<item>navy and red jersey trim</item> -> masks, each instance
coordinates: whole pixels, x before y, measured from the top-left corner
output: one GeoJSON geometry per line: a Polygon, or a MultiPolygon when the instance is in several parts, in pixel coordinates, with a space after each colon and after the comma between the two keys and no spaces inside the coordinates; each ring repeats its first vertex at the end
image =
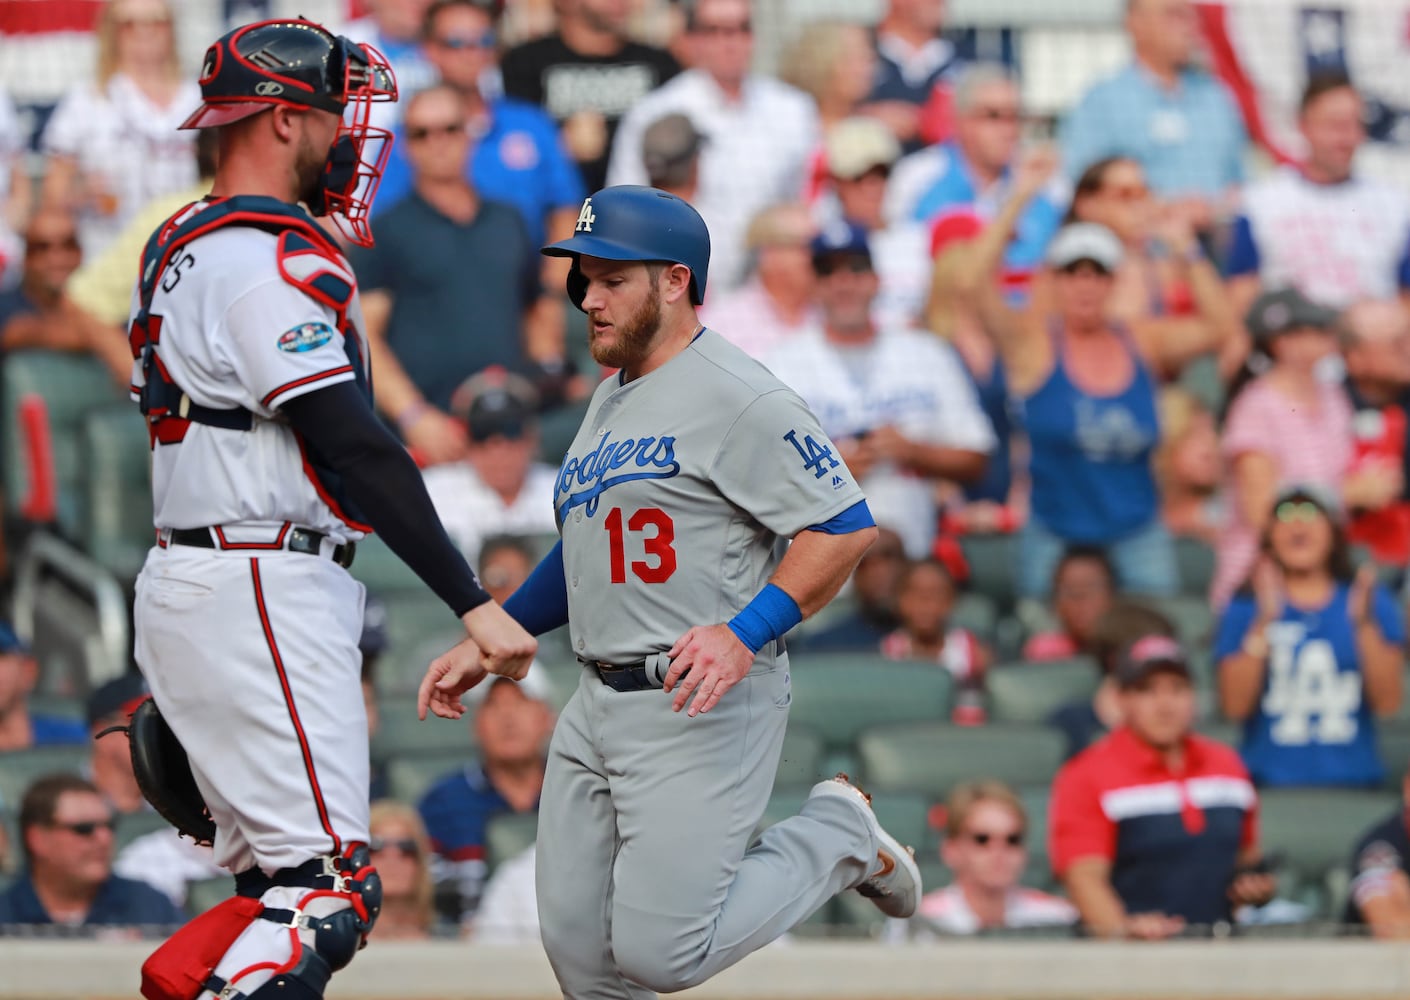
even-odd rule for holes
{"type": "Polygon", "coordinates": [[[321,372],[310,374],[283,384],[271,391],[261,400],[261,404],[268,407],[272,401],[294,389],[344,374],[355,373],[351,364],[321,372]]]}

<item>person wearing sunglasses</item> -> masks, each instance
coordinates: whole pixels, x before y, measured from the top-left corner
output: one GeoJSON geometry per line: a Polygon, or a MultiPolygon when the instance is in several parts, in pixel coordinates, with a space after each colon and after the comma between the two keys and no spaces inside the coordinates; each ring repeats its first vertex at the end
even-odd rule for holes
{"type": "Polygon", "coordinates": [[[71,928],[122,926],[133,936],[182,924],[187,918],[164,894],[147,884],[113,875],[114,817],[95,785],[76,775],[56,774],[38,778],[26,791],[19,806],[19,832],[25,863],[23,874],[0,897],[0,925],[58,925],[71,928]]]}
{"type": "Polygon", "coordinates": [[[1377,748],[1375,718],[1395,714],[1403,697],[1405,627],[1399,605],[1388,590],[1376,582],[1376,570],[1369,564],[1353,575],[1341,509],[1333,495],[1319,486],[1301,484],[1282,489],[1274,498],[1262,538],[1262,552],[1246,585],[1236,594],[1223,615],[1215,645],[1220,708],[1226,717],[1244,724],[1242,754],[1256,782],[1265,786],[1377,787],[1386,773],[1377,748]]]}
{"type": "Polygon", "coordinates": [[[377,941],[426,939],[434,922],[433,889],[430,867],[430,846],[423,823],[413,807],[391,800],[379,800],[371,804],[369,850],[382,880],[383,893],[381,914],[374,931],[377,941]]]}
{"type": "Polygon", "coordinates": [[[1067,900],[1020,884],[1029,857],[1026,845],[1029,816],[1015,791],[1000,781],[984,779],[963,783],[952,790],[943,807],[944,825],[940,858],[952,874],[951,884],[924,894],[915,916],[908,921],[890,920],[882,935],[886,941],[926,940],[941,936],[973,935],[995,930],[1067,926],[1076,922],[1078,912],[1067,900]]]}
{"type": "Polygon", "coordinates": [[[932,336],[898,326],[880,326],[872,318],[879,286],[866,231],[851,222],[841,221],[825,226],[810,246],[822,323],[779,344],[764,360],[766,366],[804,398],[840,451],[842,459],[864,489],[876,522],[900,533],[908,556],[914,559],[929,555],[939,522],[934,487],[940,480],[967,481],[980,477],[995,443],[993,430],[954,351],[932,336]]]}
{"type": "Polygon", "coordinates": [[[1160,635],[1140,636],[1121,652],[1114,672],[1121,722],[1110,734],[1066,763],[1054,779],[1049,808],[1049,855],[1055,873],[1079,911],[1084,929],[1092,936],[1156,941],[1185,933],[1209,933],[1214,926],[1231,924],[1236,906],[1266,904],[1276,892],[1276,879],[1260,865],[1257,794],[1243,763],[1234,749],[1194,732],[1196,697],[1187,654],[1177,641],[1160,635]]]}

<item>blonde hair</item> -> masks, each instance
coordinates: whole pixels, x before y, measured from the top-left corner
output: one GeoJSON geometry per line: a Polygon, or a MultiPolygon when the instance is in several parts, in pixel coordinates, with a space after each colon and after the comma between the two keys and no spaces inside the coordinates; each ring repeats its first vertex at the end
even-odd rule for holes
{"type": "Polygon", "coordinates": [[[1161,391],[1158,402],[1161,438],[1153,459],[1153,467],[1158,485],[1163,490],[1169,482],[1169,470],[1175,449],[1188,433],[1198,417],[1211,412],[1199,398],[1187,390],[1177,386],[1170,386],[1161,391]]]}
{"type": "Polygon", "coordinates": [[[866,29],[853,22],[837,20],[821,20],[808,25],[781,55],[778,73],[779,78],[812,96],[820,104],[826,99],[831,84],[838,71],[838,62],[848,55],[848,36],[866,29]]]}
{"type": "Polygon", "coordinates": [[[960,784],[954,788],[945,803],[945,835],[947,839],[958,837],[962,833],[967,819],[977,806],[985,802],[996,802],[1012,811],[1018,820],[1021,831],[1026,834],[1028,823],[1026,810],[1017,795],[1009,786],[998,780],[984,779],[960,784]]]}
{"type": "MultiPolygon", "coordinates": [[[[97,50],[96,84],[100,90],[105,89],[119,68],[117,47],[118,23],[117,10],[124,0],[109,0],[101,9],[96,26],[97,50]]],[[[171,43],[166,62],[166,72],[169,79],[178,80],[181,75],[176,39],[175,11],[170,0],[159,0],[171,25],[170,31],[171,43]]]]}
{"type": "Polygon", "coordinates": [[[369,830],[375,838],[377,828],[383,823],[398,823],[407,826],[411,832],[411,839],[417,844],[417,865],[419,872],[415,888],[410,901],[413,905],[418,926],[423,930],[429,931],[434,920],[433,895],[433,885],[430,868],[431,846],[424,824],[418,812],[409,805],[390,799],[381,799],[372,803],[370,809],[369,830]]]}

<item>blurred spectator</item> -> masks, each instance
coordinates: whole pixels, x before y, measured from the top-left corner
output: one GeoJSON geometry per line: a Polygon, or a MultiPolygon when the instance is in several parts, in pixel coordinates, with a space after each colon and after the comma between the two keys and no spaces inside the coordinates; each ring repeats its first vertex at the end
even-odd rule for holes
{"type": "MultiPolygon", "coordinates": [[[[461,168],[466,178],[484,198],[514,206],[521,216],[532,247],[570,235],[584,194],[581,176],[563,146],[556,125],[540,107],[484,91],[484,81],[495,69],[496,39],[491,5],[483,0],[435,0],[426,9],[423,27],[425,50],[442,83],[460,94],[459,119],[474,142],[461,168]]],[[[419,131],[408,123],[413,103],[404,107],[403,133],[409,142],[394,142],[377,196],[378,214],[390,212],[414,186],[412,145],[419,131]]],[[[402,84],[402,94],[416,93],[402,84]]]]}
{"type": "Polygon", "coordinates": [[[1169,386],[1161,391],[1159,402],[1161,441],[1153,460],[1162,501],[1163,521],[1174,536],[1194,538],[1212,545],[1215,541],[1227,516],[1221,491],[1224,475],[1218,431],[1213,413],[1193,394],[1176,386],[1169,386]]]}
{"type": "Polygon", "coordinates": [[[101,254],[87,256],[68,283],[68,294],[75,304],[94,318],[112,328],[131,364],[126,337],[133,287],[137,279],[137,267],[148,241],[154,232],[178,211],[208,195],[214,177],[219,134],[218,128],[199,129],[193,149],[199,179],[194,186],[151,199],[114,238],[101,254]]]}
{"type": "Polygon", "coordinates": [[[742,280],[745,229],[759,210],[771,204],[796,200],[803,191],[810,159],[820,139],[817,111],[808,96],[770,77],[749,73],[755,45],[749,0],[698,0],[686,7],[688,45],[693,66],[641,100],[623,118],[614,142],[607,175],[607,184],[645,184],[647,177],[641,158],[642,134],[648,125],[671,112],[686,113],[708,140],[701,155],[699,189],[693,203],[707,223],[712,240],[708,294],[719,294],[742,280]]]}
{"type": "Polygon", "coordinates": [[[374,741],[380,726],[380,709],[377,693],[378,663],[388,644],[386,604],[377,596],[369,594],[364,601],[363,624],[359,640],[361,659],[360,682],[372,755],[370,759],[369,799],[374,801],[389,796],[388,761],[379,753],[374,741]]]}
{"type": "Polygon", "coordinates": [[[1024,161],[1012,198],[974,244],[974,252],[963,261],[957,288],[972,301],[1005,362],[1012,392],[1023,401],[1023,424],[1029,440],[1032,508],[1021,537],[1019,587],[1024,596],[1043,596],[1062,550],[1075,542],[1105,548],[1124,587],[1133,592],[1161,595],[1174,593],[1179,582],[1171,539],[1162,522],[1152,460],[1158,439],[1157,370],[1176,371],[1184,361],[1222,346],[1223,331],[1204,327],[1128,328],[1109,319],[1110,302],[1124,251],[1112,231],[1093,222],[1066,225],[1048,247],[1044,295],[1034,295],[1034,305],[1020,314],[1005,302],[1000,287],[1001,253],[1028,200],[1046,183],[1053,163],[1040,154],[1024,161]],[[1050,309],[1038,304],[1050,298],[1050,309]]]}
{"type": "Polygon", "coordinates": [[[864,230],[845,222],[827,227],[813,243],[812,256],[823,323],[780,344],[765,359],[766,366],[804,398],[839,449],[841,458],[865,490],[875,520],[900,532],[911,559],[928,555],[935,537],[938,517],[933,486],[940,479],[967,481],[979,477],[994,446],[993,432],[978,405],[973,388],[953,350],[930,335],[907,329],[877,327],[870,312],[879,287],[864,230]]]}
{"type": "Polygon", "coordinates": [[[1254,304],[1246,321],[1257,352],[1229,392],[1222,444],[1228,477],[1228,513],[1216,550],[1217,562],[1210,600],[1220,609],[1253,568],[1261,536],[1273,507],[1273,498],[1280,485],[1291,482],[1314,484],[1339,493],[1351,506],[1380,508],[1403,491],[1403,476],[1400,468],[1376,463],[1348,478],[1353,446],[1351,408],[1341,388],[1318,377],[1318,364],[1336,349],[1332,328],[1336,316],[1292,290],[1264,293],[1254,304]]]}
{"type": "Polygon", "coordinates": [[[455,90],[439,85],[412,97],[406,111],[407,151],[415,172],[414,193],[377,219],[377,246],[349,254],[361,287],[361,298],[377,381],[377,403],[426,465],[460,459],[466,448],[465,428],[447,413],[453,391],[471,375],[493,364],[522,370],[525,356],[521,327],[526,310],[540,293],[536,248],[511,206],[482,198],[464,173],[471,141],[461,124],[463,101],[455,90]]]}
{"type": "Polygon", "coordinates": [[[816,229],[805,205],[785,202],[764,209],[754,217],[748,228],[745,245],[752,262],[749,280],[737,289],[711,296],[700,312],[700,321],[755,358],[760,360],[781,343],[791,340],[820,322],[820,314],[814,298],[815,282],[810,250],[816,229]]]}
{"type": "Polygon", "coordinates": [[[920,141],[922,111],[937,85],[947,78],[955,66],[956,54],[952,44],[940,36],[945,14],[945,0],[888,0],[884,13],[875,30],[876,78],[868,100],[867,113],[882,119],[901,141],[912,146],[920,141]]]}
{"type": "Polygon", "coordinates": [[[93,784],[75,775],[58,774],[40,778],[28,788],[21,803],[18,826],[26,863],[24,874],[0,896],[0,924],[59,925],[73,928],[105,925],[174,927],[186,919],[167,897],[151,886],[114,875],[111,869],[114,846],[112,813],[93,784]]]}
{"type": "Polygon", "coordinates": [[[536,563],[534,554],[527,539],[517,536],[500,535],[486,538],[479,549],[478,572],[481,584],[496,602],[502,604],[526,580],[536,563]]]}
{"type": "Polygon", "coordinates": [[[1377,745],[1374,717],[1394,715],[1403,697],[1405,627],[1400,607],[1390,592],[1376,582],[1374,567],[1367,565],[1353,578],[1348,548],[1337,502],[1318,486],[1293,486],[1277,493],[1263,536],[1264,555],[1255,566],[1248,586],[1235,595],[1224,614],[1215,644],[1220,707],[1227,718],[1245,723],[1242,756],[1258,785],[1376,787],[1385,776],[1377,745]]]}
{"type": "Polygon", "coordinates": [[[44,203],[79,213],[82,248],[87,254],[97,255],[151,199],[191,187],[197,180],[195,162],[190,152],[196,136],[178,127],[201,101],[197,83],[183,74],[178,62],[172,5],[166,0],[109,0],[99,15],[97,64],[93,81],[74,88],[57,106],[44,129],[41,145],[46,157],[42,194],[44,203]]]}
{"type": "Polygon", "coordinates": [[[818,110],[820,126],[824,131],[855,113],[871,90],[876,73],[877,60],[866,30],[862,25],[849,21],[821,20],[808,23],[780,55],[779,78],[811,96],[818,110]]]}
{"type": "Polygon", "coordinates": [[[1244,196],[1242,214],[1236,219],[1227,270],[1237,306],[1245,310],[1261,288],[1294,287],[1316,303],[1339,310],[1363,298],[1390,299],[1410,288],[1410,198],[1401,190],[1355,174],[1355,155],[1366,139],[1364,122],[1368,113],[1362,97],[1345,74],[1323,74],[1309,78],[1300,103],[1299,126],[1308,150],[1303,164],[1281,167],[1271,176],[1249,186],[1244,196]]]}
{"type": "Polygon", "coordinates": [[[0,87],[0,290],[9,287],[18,277],[17,265],[20,255],[20,241],[17,234],[30,214],[33,186],[25,162],[26,138],[22,131],[16,111],[8,93],[0,87]]]}
{"type": "Polygon", "coordinates": [[[990,650],[970,630],[951,626],[949,620],[958,598],[958,586],[944,563],[935,558],[925,558],[911,563],[902,571],[897,590],[896,605],[899,627],[882,638],[879,647],[883,656],[896,660],[919,660],[938,663],[961,685],[977,687],[992,658],[990,650]]]}
{"type": "Polygon", "coordinates": [[[537,393],[526,379],[493,367],[466,380],[452,399],[452,411],[465,419],[470,444],[463,460],[427,470],[424,477],[429,495],[448,534],[472,565],[476,562],[483,539],[491,535],[508,534],[540,535],[557,533],[553,501],[558,470],[535,459],[539,442],[536,418],[537,393]]]}
{"type": "Polygon", "coordinates": [[[521,682],[491,676],[467,695],[468,702],[474,705],[473,726],[480,759],[434,783],[418,805],[433,849],[432,873],[436,884],[436,907],[441,916],[452,923],[468,923],[477,909],[486,873],[485,834],[488,821],[496,814],[536,812],[544,771],[546,746],[554,724],[550,687],[543,667],[535,663],[521,682]]]}
{"type": "MultiPolygon", "coordinates": [[[[1013,169],[1017,164],[1022,113],[1020,92],[1011,72],[1000,64],[974,63],[960,71],[955,90],[955,138],[905,157],[897,165],[888,188],[886,214],[891,223],[920,223],[926,228],[932,257],[954,247],[959,254],[999,214],[1002,207],[1016,193],[1013,169]]],[[[1015,225],[1008,228],[1003,246],[1003,282],[1005,291],[1020,301],[1062,216],[1062,209],[1053,192],[1037,188],[1027,192],[1015,225]]]]}
{"type": "Polygon", "coordinates": [[[42,746],[86,743],[89,737],[87,728],[80,720],[33,714],[29,707],[29,697],[37,684],[39,667],[29,648],[7,623],[0,623],[0,752],[21,750],[42,746]]]}
{"type": "Polygon", "coordinates": [[[1070,759],[1106,735],[1121,723],[1121,700],[1115,674],[1120,657],[1135,641],[1145,636],[1177,637],[1175,627],[1168,618],[1146,605],[1126,600],[1117,600],[1097,622],[1090,641],[1090,650],[1100,672],[1101,680],[1092,697],[1060,706],[1046,721],[1061,731],[1067,740],[1065,758],[1070,759]]]}
{"type": "Polygon", "coordinates": [[[1189,213],[1174,205],[1156,202],[1147,187],[1141,165],[1134,159],[1117,156],[1096,161],[1079,175],[1065,222],[1093,222],[1106,226],[1120,239],[1125,253],[1116,275],[1107,317],[1134,328],[1148,326],[1153,337],[1160,338],[1171,328],[1194,328],[1195,332],[1219,338],[1227,345],[1225,367],[1236,369],[1246,347],[1235,309],[1216,268],[1206,257],[1190,223],[1189,213]]]}
{"type": "Polygon", "coordinates": [[[670,113],[651,123],[642,134],[642,147],[641,154],[649,185],[669,192],[689,202],[694,202],[698,188],[700,154],[704,139],[686,114],[670,113]]]}
{"type": "Polygon", "coordinates": [[[1054,570],[1052,588],[1052,612],[1058,626],[1056,630],[1035,634],[1028,639],[1022,649],[1022,659],[1032,661],[1052,660],[1090,654],[1098,623],[1111,609],[1117,593],[1117,582],[1113,568],[1104,550],[1093,546],[1073,545],[1064,551],[1054,570]]]}
{"type": "Polygon", "coordinates": [[[126,727],[139,704],[149,697],[148,687],[140,673],[128,672],[99,686],[89,696],[85,707],[92,750],[87,775],[109,806],[120,815],[149,811],[150,807],[143,796],[133,770],[128,734],[121,730],[99,737],[103,731],[115,726],[126,727]]]}
{"type": "Polygon", "coordinates": [[[612,141],[622,117],[637,102],[677,74],[681,68],[667,51],[630,40],[628,23],[634,4],[629,0],[559,0],[558,31],[510,49],[500,62],[506,96],[542,106],[560,127],[564,144],[578,165],[588,192],[604,187],[612,141]]]}
{"type": "Polygon", "coordinates": [[[95,319],[76,305],[67,292],[68,283],[83,258],[75,219],[69,212],[56,208],[41,208],[31,219],[25,232],[25,252],[20,285],[0,295],[0,350],[7,352],[34,349],[93,354],[103,362],[120,386],[126,387],[131,381],[132,356],[125,336],[95,319]]]}
{"type": "MultiPolygon", "coordinates": [[[[1402,483],[1410,482],[1410,437],[1406,425],[1410,417],[1410,310],[1397,300],[1368,300],[1351,305],[1337,323],[1347,371],[1346,390],[1354,411],[1352,472],[1381,462],[1401,469],[1402,483]]],[[[1404,569],[1410,561],[1410,504],[1403,489],[1378,508],[1364,503],[1352,520],[1349,538],[1355,544],[1365,545],[1379,564],[1404,569]]]]}
{"type": "MultiPolygon", "coordinates": [[[[371,44],[386,57],[393,68],[400,92],[403,96],[413,94],[433,83],[436,78],[436,70],[427,57],[422,38],[422,25],[431,0],[364,0],[363,6],[369,14],[345,24],[341,33],[354,41],[371,44]]],[[[373,105],[372,125],[392,129],[400,120],[405,110],[401,102],[383,102],[373,105]]]]}
{"type": "Polygon", "coordinates": [[[1133,64],[1093,86],[1063,121],[1061,133],[1064,164],[1068,175],[1076,179],[1092,162],[1118,155],[1139,161],[1158,197],[1180,203],[1187,222],[1201,230],[1213,223],[1243,180],[1247,136],[1239,110],[1222,84],[1194,65],[1198,31],[1192,0],[1128,0],[1125,25],[1134,48],[1133,64]]]}
{"type": "Polygon", "coordinates": [[[482,899],[471,928],[471,935],[475,943],[497,945],[536,945],[540,939],[535,875],[536,849],[532,845],[521,853],[499,864],[487,882],[482,899]]]}
{"type": "Polygon", "coordinates": [[[1251,872],[1260,857],[1257,839],[1257,797],[1243,764],[1232,749],[1192,732],[1196,702],[1189,666],[1179,644],[1160,635],[1138,639],[1123,655],[1115,673],[1124,725],[1061,767],[1051,792],[1049,856],[1088,932],[1096,936],[1157,940],[1180,934],[1185,928],[1231,921],[1234,905],[1266,903],[1276,890],[1273,876],[1251,872]]]}
{"type": "Polygon", "coordinates": [[[944,805],[945,829],[939,855],[953,876],[949,886],[931,890],[922,897],[915,917],[908,921],[890,920],[883,935],[889,941],[933,939],[937,936],[972,935],[994,930],[1065,926],[1077,922],[1077,911],[1067,900],[1019,885],[1028,859],[1025,841],[1028,828],[1027,812],[1015,792],[1002,782],[986,780],[961,784],[951,792],[944,805]]]}
{"type": "Polygon", "coordinates": [[[899,623],[896,606],[900,578],[907,564],[905,552],[900,534],[885,526],[879,526],[877,539],[863,555],[852,575],[851,586],[856,608],[826,627],[806,637],[803,642],[808,650],[821,652],[872,651],[878,649],[880,643],[899,623]]]}
{"type": "Polygon", "coordinates": [[[1407,873],[1407,865],[1410,861],[1410,773],[1402,782],[1402,803],[1384,820],[1373,826],[1360,837],[1353,851],[1349,868],[1353,879],[1342,923],[1364,926],[1378,939],[1410,939],[1410,877],[1407,873]]]}
{"type": "Polygon", "coordinates": [[[191,883],[229,876],[230,872],[215,863],[211,845],[201,845],[182,835],[173,827],[166,827],[136,838],[119,852],[113,864],[113,873],[124,879],[144,883],[164,894],[177,909],[186,908],[191,883]]]}
{"type": "Polygon", "coordinates": [[[384,799],[372,802],[369,823],[369,848],[382,883],[381,913],[373,929],[378,941],[426,939],[435,917],[430,866],[431,847],[424,825],[415,809],[402,803],[384,799]]]}

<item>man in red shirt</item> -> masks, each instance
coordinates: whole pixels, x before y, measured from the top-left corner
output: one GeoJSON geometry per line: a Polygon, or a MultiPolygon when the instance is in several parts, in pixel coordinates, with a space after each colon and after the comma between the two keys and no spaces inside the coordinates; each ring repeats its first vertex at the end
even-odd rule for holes
{"type": "Polygon", "coordinates": [[[1124,724],[1066,764],[1055,779],[1051,803],[1049,856],[1088,932],[1096,936],[1165,939],[1187,929],[1230,922],[1234,905],[1265,903],[1275,892],[1275,880],[1259,866],[1256,793],[1241,760],[1233,749],[1192,732],[1195,715],[1195,695],[1186,656],[1176,640],[1150,634],[1133,642],[1115,668],[1124,724]]]}

